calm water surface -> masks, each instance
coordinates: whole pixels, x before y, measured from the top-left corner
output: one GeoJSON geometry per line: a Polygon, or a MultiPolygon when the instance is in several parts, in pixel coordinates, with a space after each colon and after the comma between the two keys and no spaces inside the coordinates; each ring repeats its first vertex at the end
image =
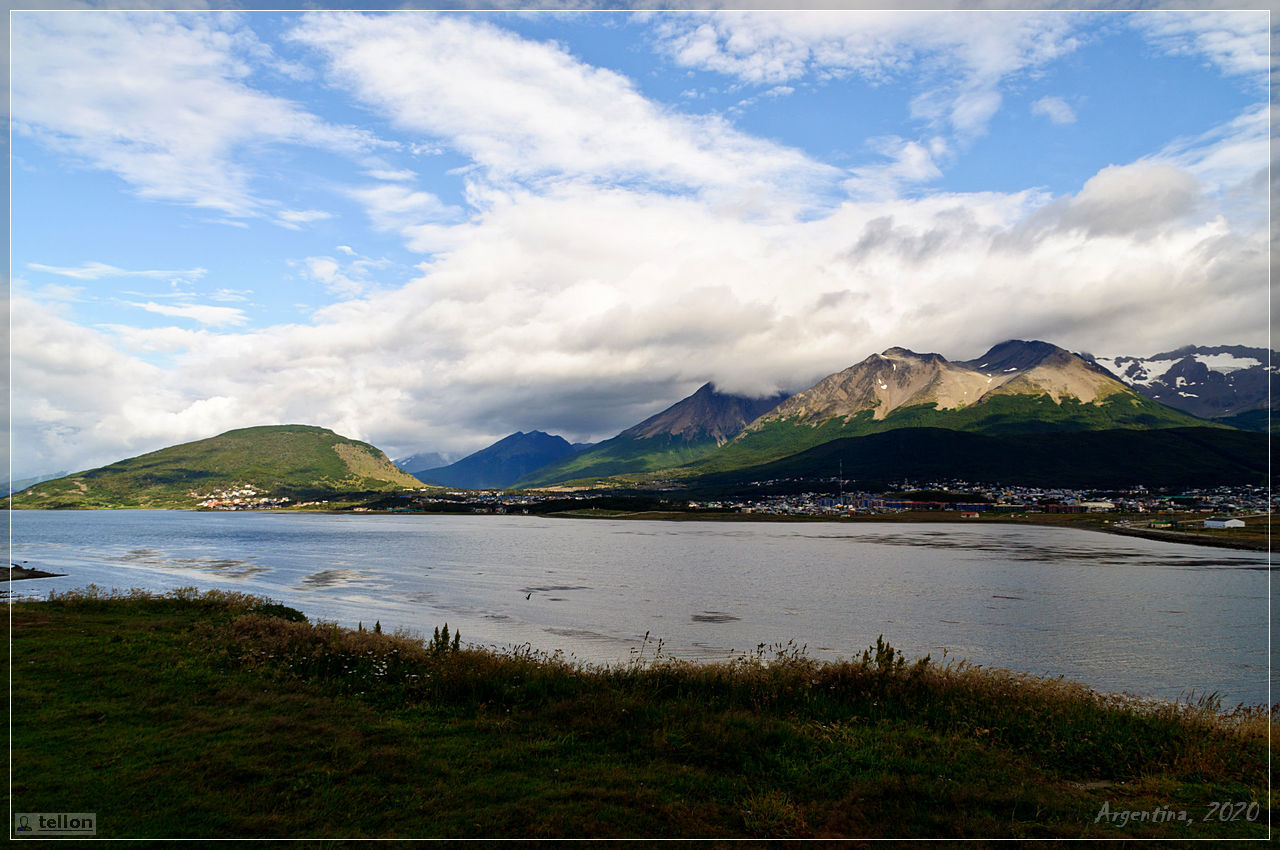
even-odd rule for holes
{"type": "Polygon", "coordinates": [[[269,596],[321,619],[425,632],[446,621],[468,642],[558,650],[586,662],[625,661],[639,648],[646,632],[663,641],[663,655],[703,659],[720,658],[791,640],[819,658],[848,658],[883,636],[910,657],[929,654],[1081,681],[1097,688],[1168,698],[1218,691],[1227,704],[1267,702],[1267,555],[1174,544],[1069,529],[957,524],[799,524],[575,520],[506,516],[346,516],[282,513],[195,513],[172,511],[12,512],[12,559],[68,575],[16,585],[30,596],[87,585],[162,590],[184,586],[233,589],[269,596]]]}

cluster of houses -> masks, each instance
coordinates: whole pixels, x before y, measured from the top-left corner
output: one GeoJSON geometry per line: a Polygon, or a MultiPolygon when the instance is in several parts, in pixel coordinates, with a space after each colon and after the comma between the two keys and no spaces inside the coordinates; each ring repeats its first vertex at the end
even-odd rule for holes
{"type": "Polygon", "coordinates": [[[291,500],[284,497],[269,497],[251,485],[239,484],[227,489],[202,494],[197,491],[190,491],[189,496],[196,500],[197,507],[213,510],[259,510],[283,507],[289,504],[291,500]]]}
{"type": "Polygon", "coordinates": [[[1036,513],[1065,514],[1105,513],[1152,514],[1152,525],[1173,525],[1173,520],[1161,519],[1161,515],[1195,513],[1211,515],[1194,521],[1208,528],[1237,528],[1245,525],[1240,516],[1266,514],[1272,507],[1266,489],[1259,487],[1230,487],[1175,493],[1151,493],[1143,489],[1107,493],[1037,488],[990,488],[957,481],[916,483],[904,482],[898,491],[943,491],[967,493],[976,500],[970,502],[906,499],[882,494],[858,492],[844,493],[839,496],[817,492],[753,499],[687,502],[689,509],[720,510],[759,514],[811,516],[892,514],[910,511],[959,511],[962,518],[977,518],[984,514],[1013,514],[1036,513]]]}
{"type": "MultiPolygon", "coordinates": [[[[1091,492],[1052,488],[989,487],[960,480],[896,483],[895,494],[968,493],[970,502],[927,498],[911,499],[892,494],[837,490],[753,498],[686,501],[687,509],[790,516],[825,516],[882,515],[921,511],[959,512],[962,519],[976,519],[989,514],[1090,513],[1150,514],[1142,523],[1153,528],[1176,528],[1194,524],[1213,529],[1243,528],[1243,517],[1264,515],[1279,506],[1280,496],[1272,498],[1265,487],[1234,487],[1155,493],[1139,488],[1127,491],[1091,492]],[[1187,513],[1204,515],[1189,520],[1187,513]]],[[[353,510],[434,511],[448,503],[453,508],[482,513],[529,513],[531,507],[547,499],[589,500],[602,493],[586,491],[563,493],[458,490],[445,492],[424,488],[403,494],[404,504],[397,507],[358,507],[353,510]]],[[[288,507],[325,507],[328,502],[314,501],[292,504],[289,498],[269,496],[248,483],[208,493],[189,492],[199,507],[211,510],[257,510],[288,507]]]]}

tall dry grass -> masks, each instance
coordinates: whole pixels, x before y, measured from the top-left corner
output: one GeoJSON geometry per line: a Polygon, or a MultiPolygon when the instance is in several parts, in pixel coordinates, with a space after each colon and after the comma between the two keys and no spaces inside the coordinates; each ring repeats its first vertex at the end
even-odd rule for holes
{"type": "Polygon", "coordinates": [[[1031,753],[1041,762],[1069,774],[1088,764],[1091,774],[1127,778],[1155,768],[1257,781],[1259,748],[1265,748],[1275,713],[1266,706],[1240,706],[1224,711],[1214,694],[1172,703],[1096,691],[1076,682],[953,661],[909,660],[883,639],[848,661],[818,661],[793,643],[767,645],[723,663],[692,662],[662,656],[661,642],[646,641],[626,664],[588,666],[526,645],[502,650],[431,640],[404,630],[391,634],[308,621],[301,613],[273,601],[241,593],[184,588],[160,594],[134,589],[124,593],[92,587],[51,595],[48,604],[88,610],[120,605],[149,611],[198,610],[207,615],[189,638],[223,665],[252,669],[271,677],[305,680],[388,707],[418,706],[503,712],[551,709],[603,723],[623,723],[625,714],[725,710],[803,716],[818,724],[913,723],[1031,753]]]}

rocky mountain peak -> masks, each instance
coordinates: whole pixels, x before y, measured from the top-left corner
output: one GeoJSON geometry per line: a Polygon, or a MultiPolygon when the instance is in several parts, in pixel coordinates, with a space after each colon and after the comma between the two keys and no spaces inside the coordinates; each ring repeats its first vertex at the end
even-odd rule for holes
{"type": "Polygon", "coordinates": [[[709,381],[700,387],[696,392],[657,414],[622,432],[619,436],[644,439],[670,435],[689,441],[711,438],[718,442],[724,442],[740,432],[749,422],[778,405],[786,396],[782,394],[764,398],[754,398],[721,392],[709,381]]]}
{"type": "Polygon", "coordinates": [[[1036,340],[1028,341],[1013,339],[995,345],[981,357],[968,361],[962,361],[962,365],[990,373],[1029,370],[1048,361],[1065,362],[1074,357],[1068,351],[1050,343],[1036,340]]]}
{"type": "Polygon", "coordinates": [[[886,358],[898,360],[911,360],[925,362],[946,362],[946,359],[937,353],[921,353],[915,352],[900,346],[895,346],[885,350],[880,356],[886,358]]]}
{"type": "Polygon", "coordinates": [[[983,357],[970,361],[951,362],[937,353],[916,353],[902,347],[894,347],[823,379],[809,389],[797,394],[750,426],[754,431],[771,421],[786,419],[798,423],[817,424],[837,417],[847,418],[870,410],[874,420],[882,420],[900,407],[929,406],[942,410],[963,408],[995,395],[1049,396],[1054,402],[1069,397],[1088,404],[1128,390],[1109,373],[1060,347],[1043,341],[1009,340],[992,347],[983,357]]]}

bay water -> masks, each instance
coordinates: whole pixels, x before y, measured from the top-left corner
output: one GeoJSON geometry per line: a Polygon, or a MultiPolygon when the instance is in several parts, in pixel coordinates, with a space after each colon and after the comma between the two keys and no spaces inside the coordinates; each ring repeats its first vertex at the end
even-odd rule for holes
{"type": "Polygon", "coordinates": [[[880,636],[912,658],[924,655],[1075,680],[1099,689],[1173,700],[1216,692],[1227,706],[1268,702],[1268,555],[1147,540],[1065,528],[955,523],[795,523],[609,520],[506,516],[309,514],[284,512],[203,513],[176,511],[12,511],[11,560],[66,576],[14,583],[14,593],[31,597],[92,584],[108,589],[222,588],[263,595],[300,609],[312,618],[424,634],[447,622],[466,642],[500,647],[525,644],[587,663],[624,663],[641,654],[695,659],[720,659],[790,643],[819,659],[843,659],[858,654],[880,636]]]}

